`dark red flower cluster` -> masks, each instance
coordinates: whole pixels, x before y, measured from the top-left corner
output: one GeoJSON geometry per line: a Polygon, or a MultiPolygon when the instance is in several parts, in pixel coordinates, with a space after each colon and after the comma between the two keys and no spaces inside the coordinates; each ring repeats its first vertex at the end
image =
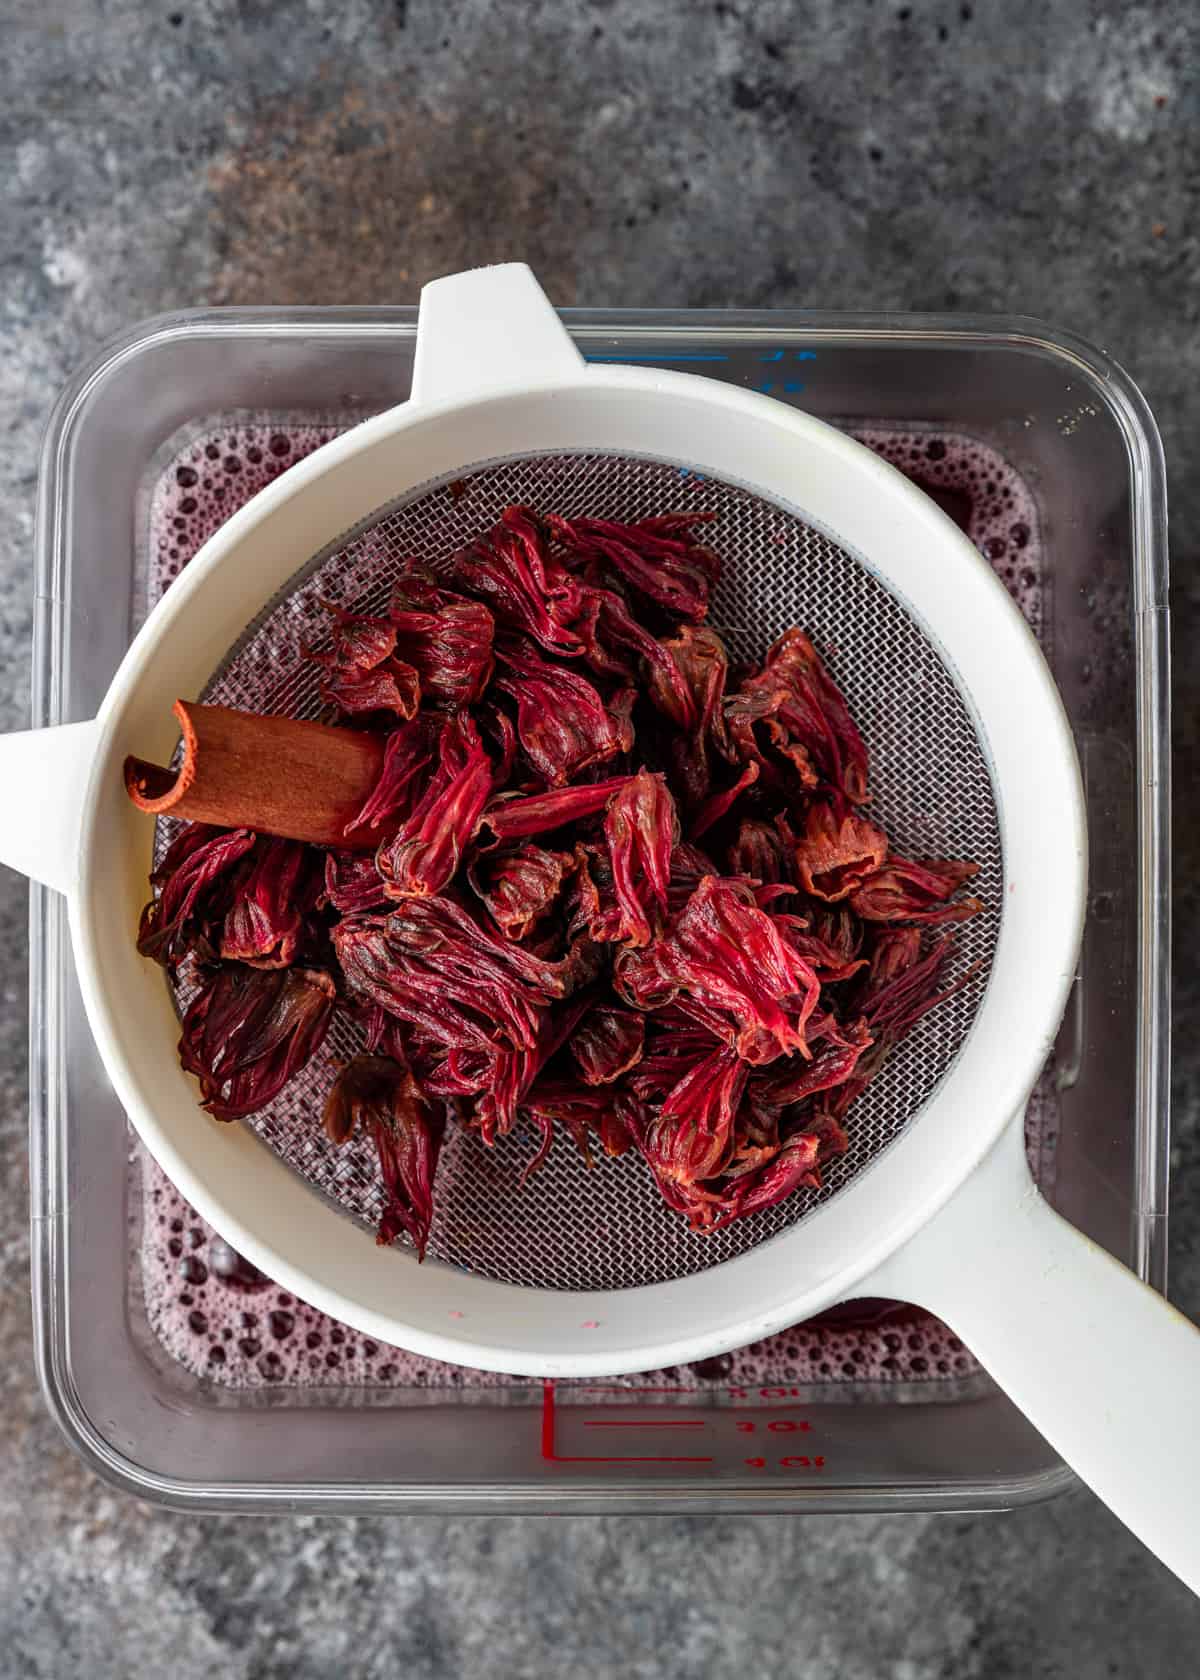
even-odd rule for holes
{"type": "Polygon", "coordinates": [[[699,1228],[716,1228],[821,1183],[821,1165],[846,1149],[846,1113],[903,1034],[959,984],[945,980],[952,939],[923,929],[973,916],[980,903],[954,896],[976,869],[970,862],[900,859],[870,815],[867,749],[817,650],[798,629],[783,635],[755,671],[735,673],[720,637],[705,622],[720,563],[695,534],[708,515],[676,514],[628,525],[510,508],[439,583],[412,569],[383,617],[332,608],[328,645],[312,653],[327,703],[387,737],[379,781],[347,832],[378,834],[375,853],[313,847],[253,832],[184,827],[154,877],[138,948],[195,982],[179,1049],[214,1116],[231,1119],[267,1104],[318,1049],[336,1010],[362,1023],[366,1049],[338,1073],[325,1105],[325,1130],[339,1145],[358,1127],[373,1138],[386,1197],[379,1241],[405,1231],[423,1255],[434,1214],[436,1165],[448,1116],[489,1144],[523,1126],[532,1136],[531,1172],[563,1129],[584,1154],[639,1152],[667,1202],[699,1228]]]}

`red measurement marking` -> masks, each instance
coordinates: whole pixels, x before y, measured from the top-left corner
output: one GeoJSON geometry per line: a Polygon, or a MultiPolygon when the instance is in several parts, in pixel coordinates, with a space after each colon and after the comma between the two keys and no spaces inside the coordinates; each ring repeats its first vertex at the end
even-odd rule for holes
{"type": "MultiPolygon", "coordinates": [[[[811,1432],[811,1424],[808,1420],[776,1419],[766,1422],[766,1427],[769,1431],[786,1433],[795,1432],[811,1432]]],[[[735,1422],[735,1430],[744,1433],[756,1433],[759,1427],[759,1423],[751,1419],[737,1418],[735,1422]]]]}
{"type": "Polygon", "coordinates": [[[559,1454],[556,1448],[556,1422],[555,1389],[553,1381],[545,1381],[543,1385],[543,1401],[541,1443],[541,1452],[543,1459],[550,1462],[565,1463],[607,1464],[645,1462],[673,1464],[708,1464],[713,1462],[711,1456],[622,1455],[616,1456],[568,1455],[559,1454]]]}
{"type": "Polygon", "coordinates": [[[601,1394],[617,1394],[626,1396],[641,1395],[672,1395],[684,1398],[692,1398],[702,1390],[680,1386],[666,1387],[638,1387],[618,1385],[600,1385],[572,1384],[571,1392],[601,1394]]]}
{"type": "Polygon", "coordinates": [[[703,1428],[706,1420],[696,1419],[637,1420],[589,1420],[584,1421],[584,1427],[601,1428],[703,1428]]]}
{"type": "Polygon", "coordinates": [[[766,1386],[754,1389],[731,1387],[721,1390],[679,1385],[669,1386],[640,1386],[609,1384],[588,1384],[572,1382],[570,1392],[599,1395],[644,1396],[673,1396],[691,1401],[701,1396],[724,1394],[725,1398],[734,1401],[775,1401],[787,1399],[802,1399],[800,1387],[766,1386]]]}

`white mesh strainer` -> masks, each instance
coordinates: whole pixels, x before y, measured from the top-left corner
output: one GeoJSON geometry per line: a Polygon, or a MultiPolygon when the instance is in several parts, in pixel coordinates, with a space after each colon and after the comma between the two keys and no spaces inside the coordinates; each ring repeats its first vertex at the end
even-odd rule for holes
{"type": "Polygon", "coordinates": [[[68,894],[77,967],[97,1045],[134,1126],[191,1203],[235,1246],[287,1288],[368,1335],[472,1366],[548,1375],[609,1374],[688,1361],[767,1335],[853,1294],[900,1295],[940,1312],[1064,1454],[1175,1569],[1196,1581],[1191,1505],[1170,1496],[1171,1477],[1197,1491],[1200,1451],[1189,1442],[1200,1355],[1182,1320],[1048,1209],[1031,1184],[1021,1148],[1020,1115],[1053,1040],[1072,976],[1081,926],[1085,876],[1082,802],[1070,731],[1038,648],[997,580],[950,520],[892,469],[832,429],[750,392],[649,368],[585,367],[526,268],[513,265],[438,281],[423,293],[413,398],[337,439],[273,483],[218,531],[145,623],[94,722],[2,741],[12,786],[29,793],[0,811],[0,856],[68,894]],[[373,1174],[354,1155],[324,1153],[313,1120],[317,1091],[302,1083],[248,1127],[209,1122],[175,1056],[176,1014],[160,970],[136,956],[134,937],[154,840],[152,824],[125,800],[120,766],[127,753],[164,762],[172,752],[171,704],[178,694],[304,715],[316,701],[297,656],[319,592],[384,597],[398,563],[413,554],[439,563],[511,501],[622,518],[678,506],[683,498],[714,508],[725,576],[712,616],[741,656],[759,655],[774,634],[799,622],[823,644],[871,748],[881,817],[905,851],[978,858],[988,913],[962,930],[959,960],[982,959],[987,979],[926,1019],[850,1116],[852,1148],[824,1190],[706,1238],[690,1235],[662,1207],[632,1160],[587,1175],[564,1148],[515,1196],[516,1158],[458,1142],[444,1165],[429,1262],[372,1242],[373,1174]],[[1152,1442],[1132,1475],[1121,1430],[1135,1420],[1152,1442]]]}
{"type": "MultiPolygon", "coordinates": [[[[973,887],[990,909],[957,932],[957,968],[991,964],[1003,893],[1000,845],[988,767],[966,706],[942,661],[907,613],[867,569],[795,514],[744,489],[658,462],[589,452],[517,458],[421,488],[382,510],[314,559],[242,639],[205,688],[205,701],[294,717],[323,717],[316,672],[301,651],[327,637],[329,598],[383,612],[396,579],[414,558],[438,571],[514,502],[561,514],[631,520],[692,504],[717,513],[704,538],[728,561],[710,613],[736,662],[758,660],[777,637],[798,622],[831,652],[833,668],[872,749],[874,810],[902,855],[968,857],[982,866],[973,887]]],[[[478,1140],[452,1127],[440,1165],[430,1255],[491,1277],[535,1287],[602,1289],[668,1281],[726,1260],[790,1225],[832,1195],[904,1127],[949,1066],[973,1017],[977,1000],[973,988],[947,1002],[919,1025],[855,1106],[849,1154],[828,1165],[822,1192],[801,1191],[773,1209],[707,1235],[693,1232],[665,1204],[636,1154],[587,1168],[569,1137],[560,1138],[543,1169],[520,1183],[534,1145],[516,1133],[485,1153],[478,1140]]],[[[318,1123],[329,1071],[318,1061],[248,1123],[283,1160],[373,1231],[383,1204],[370,1140],[334,1149],[318,1123]]],[[[345,1058],[361,1044],[341,1017],[328,1046],[345,1058]]]]}

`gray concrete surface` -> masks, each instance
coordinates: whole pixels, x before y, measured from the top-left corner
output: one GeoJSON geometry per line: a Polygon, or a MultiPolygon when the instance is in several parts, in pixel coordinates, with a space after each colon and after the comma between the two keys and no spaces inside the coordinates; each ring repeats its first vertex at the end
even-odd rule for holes
{"type": "MultiPolygon", "coordinates": [[[[102,337],[148,313],[184,304],[411,300],[425,277],[482,260],[525,254],[561,302],[1011,309],[1038,314],[1097,339],[1131,368],[1159,415],[1171,470],[1177,678],[1177,1039],[1173,1295],[1200,1317],[1200,1060],[1197,1056],[1197,699],[1200,694],[1200,362],[1199,17],[1187,0],[1135,6],[1114,0],[737,3],[398,1],[184,0],[0,0],[0,727],[19,725],[27,707],[32,529],[38,435],[57,388],[102,337]]],[[[225,1677],[793,1674],[840,1680],[1183,1675],[1192,1671],[1200,1617],[1190,1596],[1085,1494],[1013,1516],[779,1521],[180,1520],[107,1492],[78,1465],[44,1412],[31,1369],[25,1225],[25,889],[0,879],[0,1256],[6,1288],[0,1313],[0,1676],[225,1677]]]]}

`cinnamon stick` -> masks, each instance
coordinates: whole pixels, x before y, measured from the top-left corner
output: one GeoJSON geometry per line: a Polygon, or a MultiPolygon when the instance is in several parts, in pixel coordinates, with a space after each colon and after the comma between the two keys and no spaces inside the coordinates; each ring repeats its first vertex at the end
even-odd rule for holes
{"type": "Polygon", "coordinates": [[[348,831],[379,777],[385,747],[378,736],[361,731],[177,700],[172,708],[183,732],[183,760],[177,771],[130,756],[124,765],[127,794],[141,810],[229,828],[243,827],[284,838],[351,849],[369,849],[379,838],[369,830],[348,831]]]}

